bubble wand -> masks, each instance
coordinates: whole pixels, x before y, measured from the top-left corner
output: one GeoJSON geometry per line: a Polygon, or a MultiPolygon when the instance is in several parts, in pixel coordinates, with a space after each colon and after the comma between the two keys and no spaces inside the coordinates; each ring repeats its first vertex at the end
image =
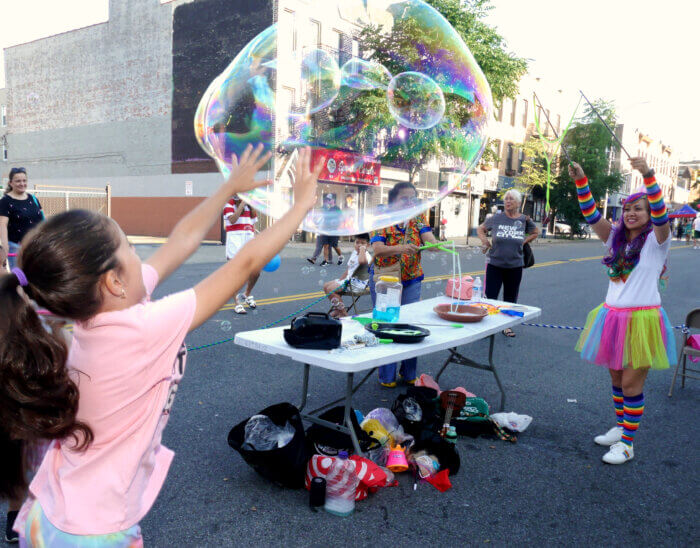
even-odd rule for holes
{"type": "Polygon", "coordinates": [[[440,242],[422,245],[419,249],[421,251],[428,249],[436,248],[442,251],[444,251],[452,254],[456,254],[456,251],[443,247],[446,245],[452,245],[455,243],[451,241],[449,242],[440,242]]]}
{"type": "Polygon", "coordinates": [[[573,165],[570,157],[566,148],[563,144],[563,140],[560,140],[558,133],[551,121],[547,112],[535,92],[533,92],[534,97],[539,106],[544,114],[548,123],[552,130],[555,136],[557,141],[559,141],[559,145],[566,158],[570,165],[573,165]]]}
{"type": "MultiPolygon", "coordinates": [[[[545,210],[550,211],[551,165],[552,161],[556,155],[558,149],[561,147],[568,159],[568,154],[563,145],[563,141],[570,127],[573,122],[581,102],[579,97],[579,102],[568,124],[560,136],[553,140],[546,138],[540,127],[540,122],[537,105],[533,102],[535,126],[541,142],[543,143],[545,151],[545,158],[547,169],[546,196],[546,203],[545,210]],[[549,154],[546,144],[554,145],[553,152],[549,154]]],[[[548,116],[537,96],[533,93],[535,99],[549,120],[548,116]]]]}
{"type": "Polygon", "coordinates": [[[602,122],[605,127],[622,150],[626,155],[628,159],[632,159],[630,155],[624,147],[618,137],[599,113],[597,109],[593,105],[586,97],[582,90],[579,90],[580,94],[585,100],[601,122],[602,122]]]}

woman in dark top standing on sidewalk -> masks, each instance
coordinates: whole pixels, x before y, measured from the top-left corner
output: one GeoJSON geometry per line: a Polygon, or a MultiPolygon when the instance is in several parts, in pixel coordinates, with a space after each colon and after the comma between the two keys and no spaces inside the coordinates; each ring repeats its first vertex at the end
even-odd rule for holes
{"type": "MultiPolygon", "coordinates": [[[[9,175],[9,181],[4,195],[0,201],[0,267],[4,267],[8,258],[8,253],[16,254],[19,250],[21,241],[27,232],[43,220],[43,214],[39,202],[31,195],[26,192],[28,182],[25,168],[11,168],[9,175]]],[[[5,539],[8,542],[17,542],[17,535],[12,529],[18,511],[27,494],[26,488],[15,490],[14,494],[6,493],[11,497],[8,502],[5,539]]],[[[21,459],[26,459],[29,455],[25,443],[17,440],[13,442],[23,447],[18,453],[21,459]]],[[[9,257],[10,268],[14,268],[16,264],[16,257],[9,257]]],[[[12,465],[23,468],[24,464],[12,461],[12,465]]],[[[0,431],[0,437],[4,437],[8,434],[0,431]]]]}
{"type": "MultiPolygon", "coordinates": [[[[478,235],[483,245],[484,253],[490,252],[486,271],[485,296],[490,299],[497,299],[503,285],[503,301],[516,303],[517,301],[524,263],[523,252],[523,246],[537,238],[539,231],[530,218],[520,213],[520,207],[522,200],[521,194],[515,190],[508,190],[504,197],[504,212],[497,213],[487,219],[478,229],[478,235]],[[488,240],[486,233],[488,229],[492,229],[492,241],[488,240]]],[[[502,333],[509,337],[515,337],[514,332],[509,328],[502,333]]]]}
{"type": "MultiPolygon", "coordinates": [[[[4,195],[0,201],[0,263],[4,266],[9,253],[17,254],[23,237],[44,218],[43,212],[40,204],[34,196],[27,193],[28,180],[25,168],[11,168],[9,175],[9,181],[4,195]]],[[[10,268],[15,268],[15,257],[9,257],[10,268]]]]}

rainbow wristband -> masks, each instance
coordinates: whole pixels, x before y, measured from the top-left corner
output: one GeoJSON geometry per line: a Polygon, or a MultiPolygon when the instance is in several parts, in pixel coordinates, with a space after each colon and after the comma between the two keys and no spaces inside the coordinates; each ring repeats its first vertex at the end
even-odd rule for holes
{"type": "Polygon", "coordinates": [[[650,170],[644,177],[644,183],[651,211],[651,220],[654,225],[659,226],[663,225],[669,222],[667,210],[661,189],[656,181],[654,171],[650,170]]]}
{"type": "Polygon", "coordinates": [[[577,192],[579,205],[586,222],[591,225],[595,224],[603,217],[598,210],[597,211],[595,200],[594,200],[588,184],[588,179],[585,177],[575,182],[577,192]]]}

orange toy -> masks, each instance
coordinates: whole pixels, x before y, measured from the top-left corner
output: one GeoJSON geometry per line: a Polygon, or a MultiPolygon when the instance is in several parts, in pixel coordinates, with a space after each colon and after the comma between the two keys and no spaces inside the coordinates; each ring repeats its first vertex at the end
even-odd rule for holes
{"type": "Polygon", "coordinates": [[[386,467],[393,472],[398,473],[406,471],[408,468],[408,464],[404,448],[399,445],[395,445],[391,450],[388,457],[386,467]]]}

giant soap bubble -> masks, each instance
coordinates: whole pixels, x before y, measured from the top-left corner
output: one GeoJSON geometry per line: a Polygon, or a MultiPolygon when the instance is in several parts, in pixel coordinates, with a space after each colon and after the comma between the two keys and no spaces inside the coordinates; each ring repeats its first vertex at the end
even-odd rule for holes
{"type": "Polygon", "coordinates": [[[462,38],[436,10],[419,0],[326,0],[310,3],[307,13],[297,12],[294,21],[280,21],[254,38],[207,88],[198,107],[194,123],[197,140],[226,177],[230,172],[232,154],[240,154],[248,144],[262,144],[275,154],[263,176],[275,182],[241,197],[256,209],[277,219],[290,208],[298,147],[311,146],[315,163],[322,160],[318,206],[306,217],[302,228],[317,233],[344,235],[370,231],[419,216],[461,185],[479,160],[486,143],[486,128],[493,111],[490,87],[462,38]],[[388,191],[399,182],[411,182],[418,188],[416,199],[388,204],[388,191]],[[324,20],[324,34],[308,32],[308,21],[324,20]]]}

